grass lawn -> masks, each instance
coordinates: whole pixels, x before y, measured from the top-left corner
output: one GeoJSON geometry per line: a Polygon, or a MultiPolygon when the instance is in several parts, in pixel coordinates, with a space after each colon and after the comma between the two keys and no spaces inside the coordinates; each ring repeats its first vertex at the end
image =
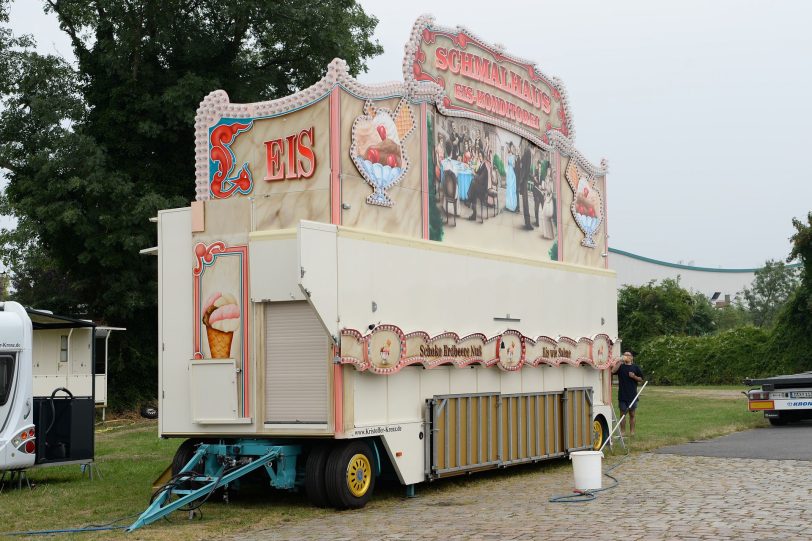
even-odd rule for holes
{"type": "MultiPolygon", "coordinates": [[[[0,538],[3,532],[71,528],[107,523],[121,517],[131,517],[120,524],[129,525],[147,506],[152,482],[170,462],[180,440],[162,440],[157,437],[157,422],[138,419],[107,423],[97,431],[97,462],[103,478],[91,481],[83,477],[77,466],[36,469],[28,472],[34,490],[5,490],[0,495],[0,538]]],[[[648,386],[641,397],[635,438],[629,442],[632,452],[644,451],[671,444],[712,437],[767,424],[761,415],[748,412],[740,387],[656,387],[648,386]]],[[[264,529],[280,523],[334,512],[310,507],[304,495],[254,488],[233,497],[231,504],[208,504],[203,507],[203,520],[190,521],[180,513],[130,534],[109,531],[82,535],[81,539],[171,539],[177,541],[221,537],[261,525],[264,529]]],[[[397,487],[382,487],[371,500],[370,506],[389,506],[401,498],[404,491],[397,487]]],[[[456,491],[460,481],[446,479],[418,490],[456,491]]],[[[538,473],[538,466],[516,469],[518,475],[538,473]]],[[[559,461],[543,467],[565,467],[559,461]]],[[[478,482],[475,475],[463,482],[478,482]]]]}

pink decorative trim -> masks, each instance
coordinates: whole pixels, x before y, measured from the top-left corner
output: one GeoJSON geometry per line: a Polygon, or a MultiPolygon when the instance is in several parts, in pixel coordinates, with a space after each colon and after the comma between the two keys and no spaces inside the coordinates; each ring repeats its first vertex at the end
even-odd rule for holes
{"type": "MultiPolygon", "coordinates": [[[[502,46],[490,44],[472,32],[461,26],[454,28],[435,25],[433,17],[425,15],[417,19],[413,27],[410,39],[406,46],[403,67],[404,78],[407,82],[416,84],[428,82],[435,84],[446,90],[442,76],[435,77],[423,71],[422,66],[426,61],[425,53],[420,49],[421,43],[434,43],[438,34],[448,38],[459,48],[466,49],[470,43],[489,53],[500,62],[509,62],[515,66],[517,72],[524,72],[527,77],[535,82],[540,81],[550,88],[553,100],[560,102],[561,106],[558,110],[558,117],[562,124],[554,131],[559,131],[565,136],[575,137],[566,90],[562,82],[556,78],[549,78],[537,69],[534,62],[506,53],[502,46]]],[[[487,118],[489,123],[497,122],[511,125],[494,117],[483,115],[461,106],[452,106],[444,91],[438,98],[436,103],[441,112],[455,116],[466,116],[470,115],[487,118]]],[[[547,139],[546,133],[540,137],[534,133],[533,139],[547,139]]],[[[546,130],[551,131],[549,124],[546,130]]]]}
{"type": "MultiPolygon", "coordinates": [[[[568,134],[551,129],[542,137],[495,118],[465,111],[450,110],[445,107],[443,82],[417,81],[409,71],[412,67],[423,27],[433,24],[433,19],[424,16],[418,19],[413,28],[412,36],[406,47],[406,55],[404,61],[406,81],[385,83],[378,85],[363,85],[350,75],[345,61],[336,58],[329,64],[324,78],[310,87],[289,96],[272,101],[244,104],[232,104],[224,90],[217,90],[206,96],[199,106],[195,119],[195,156],[196,200],[207,200],[211,197],[210,188],[210,151],[209,130],[224,118],[236,119],[244,123],[257,119],[278,116],[298,110],[324,98],[339,86],[360,99],[369,100],[408,96],[410,103],[434,103],[443,114],[478,120],[501,127],[527,139],[543,149],[556,148],[565,155],[573,157],[584,170],[593,175],[605,173],[604,161],[600,167],[592,164],[577,151],[573,145],[575,130],[566,92],[560,80],[554,77],[548,78],[536,69],[535,74],[548,82],[554,90],[553,97],[562,101],[568,134]]],[[[436,30],[458,33],[464,40],[471,39],[482,43],[486,43],[465,29],[445,29],[431,27],[436,30]]],[[[502,57],[515,63],[532,65],[531,62],[500,52],[502,57]]],[[[498,53],[499,47],[489,46],[498,53]]]]}
{"type": "Polygon", "coordinates": [[[566,182],[562,174],[561,167],[561,154],[557,152],[555,154],[555,172],[558,184],[557,185],[558,190],[556,200],[556,207],[558,227],[557,229],[558,237],[557,247],[558,251],[558,257],[557,261],[564,262],[564,244],[563,240],[565,235],[562,227],[563,223],[562,211],[563,183],[566,182]]]}
{"type": "Polygon", "coordinates": [[[577,341],[568,337],[560,337],[556,340],[547,336],[540,336],[536,339],[524,336],[518,331],[510,329],[499,335],[489,338],[479,332],[461,337],[453,332],[445,332],[432,337],[424,331],[417,331],[406,334],[396,325],[385,324],[378,326],[366,335],[354,329],[342,329],[341,334],[342,339],[355,341],[353,348],[361,352],[362,358],[354,357],[342,351],[339,363],[353,365],[358,370],[384,375],[395,373],[408,366],[420,365],[428,369],[449,365],[461,368],[476,364],[487,367],[496,366],[507,371],[519,371],[524,365],[537,366],[544,364],[555,367],[565,363],[574,366],[588,365],[601,370],[606,369],[614,361],[611,357],[602,363],[593,358],[590,346],[597,339],[606,339],[608,345],[612,344],[607,335],[601,334],[591,338],[583,337],[577,341]],[[434,346],[440,342],[449,341],[462,348],[463,344],[478,341],[482,346],[482,356],[435,356],[429,357],[418,355],[408,356],[407,341],[419,338],[428,347],[434,346]],[[400,344],[397,357],[391,365],[377,367],[372,361],[372,342],[375,335],[381,332],[393,332],[400,344]],[[587,356],[576,356],[579,343],[586,348],[587,356]],[[530,350],[542,352],[530,357],[530,350]],[[544,355],[545,350],[556,355],[544,355]]]}
{"type": "MultiPolygon", "coordinates": [[[[343,434],[343,366],[340,364],[334,364],[333,368],[334,400],[334,432],[336,436],[343,434]]],[[[338,353],[338,348],[333,347],[334,359],[338,353]]]]}
{"type": "MultiPolygon", "coordinates": [[[[609,249],[608,240],[609,236],[608,229],[608,202],[607,187],[608,183],[606,178],[606,174],[604,172],[603,179],[603,184],[602,189],[603,193],[604,235],[604,242],[603,249],[605,254],[604,261],[604,268],[609,269],[609,249]]],[[[601,163],[604,168],[608,168],[605,158],[601,163]]]]}
{"type": "Polygon", "coordinates": [[[422,178],[422,238],[429,241],[429,190],[428,161],[427,157],[432,150],[428,148],[427,119],[427,104],[423,102],[420,106],[421,149],[422,159],[422,166],[421,170],[422,178]]]}
{"type": "Polygon", "coordinates": [[[341,201],[342,197],[340,173],[341,172],[340,153],[341,142],[340,123],[340,92],[337,86],[332,89],[330,96],[330,152],[331,174],[331,224],[340,225],[342,220],[342,214],[341,201]]]}

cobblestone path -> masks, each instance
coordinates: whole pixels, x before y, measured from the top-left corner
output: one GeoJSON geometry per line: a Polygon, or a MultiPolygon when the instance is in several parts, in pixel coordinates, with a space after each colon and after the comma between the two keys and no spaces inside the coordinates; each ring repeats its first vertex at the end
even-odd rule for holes
{"type": "MultiPolygon", "coordinates": [[[[613,472],[621,482],[615,489],[600,493],[595,501],[575,504],[555,504],[547,502],[551,496],[566,493],[572,485],[572,473],[569,467],[540,470],[530,469],[519,475],[491,475],[460,484],[436,483],[431,486],[417,485],[417,499],[386,498],[357,511],[331,512],[317,518],[287,523],[279,527],[242,533],[237,540],[331,539],[336,540],[514,540],[692,540],[780,540],[812,538],[812,461],[736,459],[644,454],[631,457],[613,472]]],[[[605,469],[619,459],[613,457],[604,462],[605,469]]]]}

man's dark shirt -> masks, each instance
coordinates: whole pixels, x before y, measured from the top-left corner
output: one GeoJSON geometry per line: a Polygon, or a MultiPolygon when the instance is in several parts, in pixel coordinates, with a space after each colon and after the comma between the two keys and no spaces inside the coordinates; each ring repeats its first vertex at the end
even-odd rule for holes
{"type": "Polygon", "coordinates": [[[643,379],[643,374],[640,368],[637,364],[632,363],[631,365],[621,364],[617,372],[619,389],[618,394],[618,400],[628,404],[633,400],[637,393],[637,381],[628,376],[630,373],[634,374],[643,379]]]}

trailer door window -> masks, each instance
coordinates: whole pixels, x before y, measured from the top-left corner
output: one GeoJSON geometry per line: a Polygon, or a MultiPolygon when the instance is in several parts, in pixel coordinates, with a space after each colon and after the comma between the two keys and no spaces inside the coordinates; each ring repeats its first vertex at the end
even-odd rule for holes
{"type": "Polygon", "coordinates": [[[63,334],[60,338],[60,362],[68,362],[68,336],[63,334]]]}
{"type": "Polygon", "coordinates": [[[7,355],[0,355],[0,406],[4,406],[10,397],[14,375],[15,361],[14,357],[7,355]]]}

